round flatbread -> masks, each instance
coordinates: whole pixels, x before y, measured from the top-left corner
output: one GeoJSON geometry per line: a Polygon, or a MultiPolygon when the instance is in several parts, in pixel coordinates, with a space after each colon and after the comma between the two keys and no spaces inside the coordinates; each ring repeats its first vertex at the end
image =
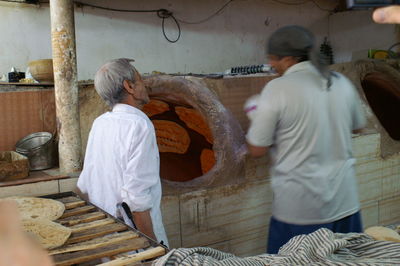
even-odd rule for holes
{"type": "Polygon", "coordinates": [[[62,246],[68,239],[71,234],[72,230],[71,229],[46,219],[26,219],[22,220],[22,224],[23,230],[32,236],[46,249],[51,249],[62,246]]]}
{"type": "Polygon", "coordinates": [[[168,104],[167,103],[160,100],[151,99],[149,103],[143,106],[143,107],[142,111],[149,117],[151,117],[155,115],[163,113],[169,110],[170,109],[168,104]]]}
{"type": "Polygon", "coordinates": [[[176,123],[171,121],[163,120],[151,120],[155,128],[158,148],[160,152],[170,152],[175,153],[182,154],[186,153],[190,144],[190,138],[187,132],[183,127],[176,123]]]}
{"type": "Polygon", "coordinates": [[[215,164],[216,160],[215,161],[215,156],[213,151],[209,149],[204,149],[201,151],[200,160],[202,172],[204,174],[208,172],[215,164]]]}
{"type": "Polygon", "coordinates": [[[367,234],[374,238],[376,240],[382,240],[387,241],[400,242],[400,235],[394,230],[381,226],[373,226],[366,229],[365,232],[367,234]]]}
{"type": "Polygon", "coordinates": [[[213,145],[213,136],[209,127],[204,118],[200,112],[194,109],[177,106],[176,108],[175,106],[175,111],[179,118],[181,120],[191,129],[204,136],[209,143],[213,145]]]}
{"type": "Polygon", "coordinates": [[[46,219],[55,220],[62,216],[65,210],[65,205],[60,202],[55,200],[42,198],[32,197],[8,197],[3,200],[13,200],[17,203],[20,214],[22,219],[46,219]]]}

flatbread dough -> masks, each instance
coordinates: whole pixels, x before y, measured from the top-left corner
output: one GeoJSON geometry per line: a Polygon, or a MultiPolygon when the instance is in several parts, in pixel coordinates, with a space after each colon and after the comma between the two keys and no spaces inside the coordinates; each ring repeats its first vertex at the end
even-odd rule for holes
{"type": "Polygon", "coordinates": [[[178,115],[180,120],[181,120],[191,129],[204,136],[209,143],[213,145],[213,136],[208,125],[204,119],[200,112],[194,109],[177,106],[175,109],[176,114],[178,115]]]}
{"type": "Polygon", "coordinates": [[[382,240],[387,241],[400,242],[400,236],[396,231],[386,227],[380,226],[374,226],[366,229],[365,232],[367,234],[374,238],[376,240],[382,240]]]}
{"type": "Polygon", "coordinates": [[[183,127],[176,123],[171,121],[163,120],[151,120],[155,128],[157,141],[159,152],[170,152],[175,153],[182,154],[186,153],[190,144],[190,138],[187,132],[183,127]]]}
{"type": "Polygon", "coordinates": [[[51,249],[62,246],[68,239],[71,234],[72,230],[71,229],[46,219],[26,219],[22,220],[22,224],[23,230],[32,236],[46,249],[51,249]]]}
{"type": "Polygon", "coordinates": [[[143,106],[143,107],[142,111],[149,117],[151,117],[155,115],[163,113],[169,110],[170,109],[168,104],[167,103],[160,100],[151,99],[149,103],[143,106]]]}
{"type": "Polygon", "coordinates": [[[200,160],[202,172],[204,174],[208,172],[215,164],[216,160],[215,161],[215,156],[213,151],[209,149],[204,149],[201,151],[200,160]]]}
{"type": "Polygon", "coordinates": [[[16,201],[21,217],[21,219],[46,219],[55,220],[62,216],[65,210],[65,205],[60,202],[55,200],[42,198],[32,197],[8,197],[3,200],[12,200],[16,201]]]}

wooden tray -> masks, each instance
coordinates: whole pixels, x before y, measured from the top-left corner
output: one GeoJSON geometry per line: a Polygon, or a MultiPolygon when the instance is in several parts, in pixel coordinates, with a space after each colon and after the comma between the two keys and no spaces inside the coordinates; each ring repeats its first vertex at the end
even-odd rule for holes
{"type": "Polygon", "coordinates": [[[121,220],[117,219],[94,205],[83,200],[79,196],[72,192],[68,192],[44,196],[64,203],[66,209],[62,217],[55,221],[72,229],[72,234],[65,244],[61,247],[47,251],[52,257],[56,265],[102,265],[100,259],[105,258],[111,260],[103,265],[129,265],[140,262],[144,260],[149,261],[163,255],[168,251],[167,247],[146,236],[139,231],[124,224],[121,220]]]}

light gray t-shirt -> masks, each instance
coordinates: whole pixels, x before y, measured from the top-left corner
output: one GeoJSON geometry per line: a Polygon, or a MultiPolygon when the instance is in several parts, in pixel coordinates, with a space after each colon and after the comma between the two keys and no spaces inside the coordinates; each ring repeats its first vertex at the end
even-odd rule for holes
{"type": "Polygon", "coordinates": [[[326,82],[310,62],[306,61],[297,64],[289,68],[283,76],[269,82],[262,91],[254,118],[251,123],[247,137],[247,141],[254,146],[269,147],[273,165],[271,169],[271,184],[274,195],[272,212],[274,217],[283,222],[302,225],[311,224],[330,223],[359,211],[359,202],[354,170],[355,160],[352,155],[352,130],[363,128],[366,121],[362,111],[359,97],[354,87],[348,79],[338,73],[332,79],[332,86],[327,90],[326,82]]]}

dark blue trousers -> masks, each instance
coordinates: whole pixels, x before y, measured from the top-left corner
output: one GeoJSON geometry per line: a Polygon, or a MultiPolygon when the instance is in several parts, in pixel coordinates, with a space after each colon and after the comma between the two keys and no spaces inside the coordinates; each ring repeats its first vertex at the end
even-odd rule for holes
{"type": "Polygon", "coordinates": [[[285,223],[277,220],[273,217],[271,217],[269,231],[267,251],[268,254],[277,254],[280,247],[287,243],[291,238],[298,235],[311,233],[321,228],[326,228],[336,233],[347,233],[354,232],[358,233],[363,231],[360,211],[354,214],[333,222],[324,224],[302,225],[298,225],[285,223]]]}

